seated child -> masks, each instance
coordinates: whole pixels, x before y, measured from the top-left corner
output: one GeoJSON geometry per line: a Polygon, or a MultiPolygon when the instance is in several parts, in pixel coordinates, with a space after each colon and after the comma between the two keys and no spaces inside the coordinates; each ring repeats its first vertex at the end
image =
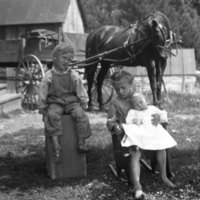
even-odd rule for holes
{"type": "Polygon", "coordinates": [[[152,105],[148,106],[144,96],[141,94],[137,93],[133,95],[132,100],[131,99],[133,108],[129,110],[128,114],[126,118],[126,124],[122,124],[123,128],[125,132],[125,135],[122,141],[121,140],[121,145],[126,147],[134,145],[136,145],[142,149],[151,150],[160,150],[170,148],[176,145],[177,144],[175,141],[167,131],[163,128],[161,124],[153,125],[151,121],[152,117],[152,115],[157,114],[159,114],[162,120],[162,122],[168,122],[166,110],[161,110],[156,107],[152,105]]]}
{"type": "MultiPolygon", "coordinates": [[[[107,123],[107,127],[111,134],[115,134],[120,142],[124,137],[124,131],[123,127],[126,122],[126,118],[129,110],[133,108],[132,102],[132,98],[134,93],[134,86],[133,77],[129,72],[122,70],[114,72],[111,78],[112,83],[117,95],[112,100],[109,107],[107,123]]],[[[127,145],[130,154],[129,171],[130,178],[131,182],[134,192],[133,194],[135,199],[143,199],[145,195],[144,195],[140,181],[140,161],[142,150],[136,145],[127,145]]],[[[155,153],[160,167],[162,180],[170,187],[175,187],[175,185],[168,179],[166,174],[167,172],[167,155],[166,149],[161,150],[157,150],[152,152],[154,155],[155,153]]],[[[160,114],[153,115],[150,123],[157,126],[161,118],[160,114]]],[[[142,112],[141,110],[137,112],[142,112]]]]}
{"type": "Polygon", "coordinates": [[[87,107],[88,99],[87,93],[85,89],[81,79],[78,73],[71,69],[69,65],[74,57],[74,52],[73,48],[66,43],[60,43],[54,48],[53,53],[53,66],[51,70],[47,71],[41,83],[39,93],[39,111],[43,116],[46,131],[52,138],[55,156],[55,161],[60,161],[61,157],[61,149],[59,141],[59,136],[62,135],[62,127],[61,118],[63,114],[70,114],[75,124],[76,131],[77,135],[78,151],[81,152],[88,152],[88,148],[85,143],[85,138],[91,137],[91,131],[88,117],[84,111],[87,107]]]}

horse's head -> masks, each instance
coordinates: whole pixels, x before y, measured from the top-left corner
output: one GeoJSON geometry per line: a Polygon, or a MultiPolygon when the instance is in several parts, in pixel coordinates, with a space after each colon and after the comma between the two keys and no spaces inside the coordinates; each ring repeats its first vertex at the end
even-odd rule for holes
{"type": "Polygon", "coordinates": [[[171,30],[170,29],[170,24],[168,19],[163,13],[159,12],[154,12],[153,14],[148,17],[149,36],[152,43],[155,48],[163,53],[163,50],[167,49],[171,44],[173,41],[173,34],[171,30]]]}

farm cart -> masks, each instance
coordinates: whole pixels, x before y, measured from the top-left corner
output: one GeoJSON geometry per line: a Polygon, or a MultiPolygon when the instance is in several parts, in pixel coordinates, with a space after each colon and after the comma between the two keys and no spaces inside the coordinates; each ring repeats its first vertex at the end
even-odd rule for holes
{"type": "Polygon", "coordinates": [[[37,92],[38,86],[41,80],[44,75],[45,68],[52,63],[51,56],[51,52],[55,46],[58,42],[58,39],[56,37],[56,33],[50,31],[43,30],[35,31],[30,32],[22,37],[22,39],[8,40],[0,40],[0,66],[4,68],[12,67],[15,71],[14,75],[10,76],[4,76],[0,77],[1,80],[11,81],[15,82],[15,88],[17,93],[21,93],[21,104],[24,109],[33,110],[37,108],[38,97],[37,92]]]}
{"type": "MultiPolygon", "coordinates": [[[[15,84],[15,88],[17,93],[21,93],[21,104],[23,109],[30,110],[36,110],[38,102],[38,97],[37,93],[39,84],[43,77],[45,72],[52,67],[52,51],[59,42],[59,37],[56,32],[50,31],[44,29],[32,30],[34,31],[29,32],[20,39],[10,40],[0,40],[0,67],[5,68],[13,67],[15,71],[15,74],[11,76],[0,76],[0,80],[13,81],[15,84]]],[[[113,93],[113,90],[110,84],[109,78],[104,81],[103,91],[104,95],[105,103],[108,103],[113,93]]],[[[76,64],[72,64],[72,68],[78,72],[83,75],[84,80],[84,71],[83,66],[80,66],[76,64]]],[[[96,85],[94,82],[93,92],[93,96],[94,100],[97,98],[96,85]]],[[[87,88],[87,82],[86,85],[87,88]]]]}

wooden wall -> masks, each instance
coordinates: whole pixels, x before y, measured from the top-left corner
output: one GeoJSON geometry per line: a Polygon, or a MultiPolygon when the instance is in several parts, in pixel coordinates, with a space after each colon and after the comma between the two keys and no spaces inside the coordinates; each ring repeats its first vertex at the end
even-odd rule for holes
{"type": "Polygon", "coordinates": [[[18,39],[20,39],[22,35],[23,35],[28,32],[35,29],[46,29],[57,32],[58,34],[59,30],[59,27],[61,27],[61,24],[57,23],[59,24],[44,24],[22,25],[4,26],[0,26],[0,40],[18,39]]]}
{"type": "Polygon", "coordinates": [[[78,8],[77,1],[75,0],[71,0],[68,9],[65,21],[63,24],[63,32],[79,33],[83,33],[85,32],[84,27],[83,19],[82,19],[80,11],[78,8]]]}
{"type": "MultiPolygon", "coordinates": [[[[194,49],[178,49],[178,52],[176,52],[176,50],[171,51],[175,54],[177,54],[176,56],[172,56],[167,59],[167,66],[164,73],[164,76],[177,76],[190,75],[194,75],[196,71],[196,65],[195,58],[194,49]]],[[[147,76],[146,68],[138,66],[139,67],[126,67],[126,71],[127,70],[133,74],[135,76],[147,76]]]]}

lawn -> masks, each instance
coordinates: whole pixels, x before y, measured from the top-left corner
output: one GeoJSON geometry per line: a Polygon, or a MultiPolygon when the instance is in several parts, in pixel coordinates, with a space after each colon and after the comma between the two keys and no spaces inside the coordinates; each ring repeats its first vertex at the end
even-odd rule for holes
{"type": "MultiPolygon", "coordinates": [[[[88,177],[81,179],[69,179],[51,180],[47,175],[45,164],[44,143],[43,125],[40,114],[34,113],[29,113],[21,112],[17,114],[15,113],[10,114],[8,118],[0,118],[0,200],[96,200],[117,200],[132,199],[132,190],[127,184],[115,178],[107,165],[114,162],[111,139],[105,125],[107,115],[104,113],[88,113],[93,131],[93,135],[88,142],[92,149],[87,157],[88,177]]],[[[176,140],[178,145],[171,150],[171,156],[172,168],[175,176],[172,181],[179,185],[179,188],[175,189],[168,188],[162,183],[158,174],[152,174],[142,167],[141,180],[144,190],[147,195],[147,199],[154,200],[200,200],[200,147],[200,98],[196,95],[169,93],[172,104],[165,103],[163,106],[168,111],[169,117],[169,124],[168,129],[171,134],[176,140]]]]}

